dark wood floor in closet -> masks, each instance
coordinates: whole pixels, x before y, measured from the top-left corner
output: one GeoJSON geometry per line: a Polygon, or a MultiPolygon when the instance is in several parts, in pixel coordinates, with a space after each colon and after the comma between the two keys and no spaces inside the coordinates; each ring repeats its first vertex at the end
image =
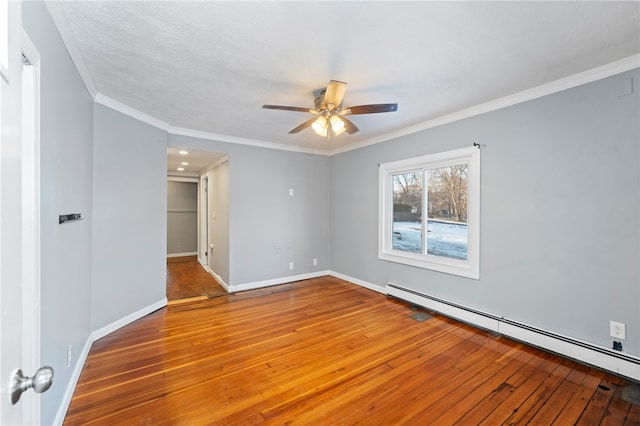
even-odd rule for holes
{"type": "Polygon", "coordinates": [[[215,297],[222,295],[227,294],[226,290],[217,282],[215,278],[202,267],[195,256],[185,256],[179,257],[167,258],[166,277],[166,292],[168,301],[173,301],[198,297],[204,298],[215,297]]]}

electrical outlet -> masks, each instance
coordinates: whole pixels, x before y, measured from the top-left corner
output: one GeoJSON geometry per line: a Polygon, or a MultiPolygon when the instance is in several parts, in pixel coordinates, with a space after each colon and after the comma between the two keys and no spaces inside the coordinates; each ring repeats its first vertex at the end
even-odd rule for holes
{"type": "Polygon", "coordinates": [[[71,352],[71,345],[69,345],[67,349],[66,360],[66,366],[70,368],[72,355],[71,352]]]}
{"type": "Polygon", "coordinates": [[[313,266],[317,266],[318,262],[317,258],[314,258],[313,261],[313,266]]]}
{"type": "Polygon", "coordinates": [[[289,270],[293,270],[294,268],[294,262],[290,262],[289,265],[289,270]]]}
{"type": "Polygon", "coordinates": [[[619,339],[625,340],[626,338],[626,328],[624,323],[614,322],[616,321],[610,321],[610,336],[619,339]]]}

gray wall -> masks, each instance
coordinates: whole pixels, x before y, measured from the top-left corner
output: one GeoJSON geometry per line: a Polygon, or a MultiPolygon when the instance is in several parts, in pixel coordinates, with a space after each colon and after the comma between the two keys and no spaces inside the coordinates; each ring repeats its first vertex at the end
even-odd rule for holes
{"type": "Polygon", "coordinates": [[[209,181],[209,204],[210,208],[209,215],[209,243],[214,245],[213,250],[209,252],[209,266],[219,277],[227,283],[229,283],[229,162],[226,161],[207,173],[209,181]]]}
{"type": "Polygon", "coordinates": [[[246,146],[175,135],[169,135],[169,146],[229,154],[229,284],[236,285],[285,277],[328,269],[329,192],[327,175],[330,160],[323,156],[246,146]],[[288,268],[289,262],[294,262],[295,269],[291,272],[288,268]],[[318,258],[318,266],[312,266],[312,258],[318,258]],[[294,189],[294,197],[289,197],[289,189],[294,189]]]}
{"type": "Polygon", "coordinates": [[[165,132],[96,103],[94,109],[94,151],[93,196],[94,218],[93,227],[92,298],[92,330],[97,330],[165,298],[166,288],[165,264],[166,260],[166,210],[167,196],[166,181],[167,140],[165,132]]]}
{"type": "Polygon", "coordinates": [[[330,264],[332,270],[382,286],[391,281],[418,291],[575,338],[610,347],[609,320],[627,324],[626,352],[640,356],[640,320],[639,229],[640,157],[638,70],[626,73],[500,110],[331,157],[331,217],[330,264]],[[481,264],[479,281],[377,260],[378,212],[378,163],[402,159],[468,146],[475,142],[481,143],[481,264]],[[631,77],[634,81],[635,94],[617,97],[617,82],[631,77]]]}
{"type": "Polygon", "coordinates": [[[92,173],[93,102],[73,64],[46,8],[42,2],[22,2],[23,26],[41,55],[41,137],[40,168],[41,262],[41,363],[55,368],[55,379],[52,389],[41,395],[43,424],[52,424],[79,355],[91,332],[91,260],[92,256],[91,231],[93,220],[91,189],[92,173]],[[58,225],[58,215],[66,213],[82,213],[84,220],[58,225]],[[66,367],[66,351],[70,344],[72,348],[71,367],[66,367]]]}
{"type": "Polygon", "coordinates": [[[197,224],[198,182],[186,182],[176,181],[169,179],[167,183],[167,254],[193,253],[197,253],[197,236],[198,228],[197,224]]]}

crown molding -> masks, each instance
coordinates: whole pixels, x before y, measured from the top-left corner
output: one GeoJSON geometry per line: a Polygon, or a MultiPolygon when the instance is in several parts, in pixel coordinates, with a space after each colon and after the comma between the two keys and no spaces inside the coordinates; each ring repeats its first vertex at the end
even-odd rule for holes
{"type": "Polygon", "coordinates": [[[337,149],[332,150],[327,154],[331,156],[372,145],[457,121],[542,97],[631,70],[640,67],[640,55],[635,55],[577,74],[513,94],[471,107],[421,123],[407,127],[397,131],[388,133],[337,149]]]}
{"type": "Polygon", "coordinates": [[[168,131],[171,126],[167,123],[120,102],[99,93],[95,97],[95,102],[133,118],[155,127],[164,131],[168,131]]]}
{"type": "Polygon", "coordinates": [[[329,155],[329,150],[311,149],[292,145],[284,144],[246,138],[232,136],[212,133],[189,129],[171,126],[168,131],[169,134],[184,136],[215,141],[224,142],[234,144],[238,144],[264,148],[321,155],[329,155]]]}
{"type": "Polygon", "coordinates": [[[59,3],[54,1],[46,0],[45,5],[49,12],[68,52],[72,60],[92,99],[95,99],[98,93],[82,55],[75,41],[65,15],[59,3]]]}

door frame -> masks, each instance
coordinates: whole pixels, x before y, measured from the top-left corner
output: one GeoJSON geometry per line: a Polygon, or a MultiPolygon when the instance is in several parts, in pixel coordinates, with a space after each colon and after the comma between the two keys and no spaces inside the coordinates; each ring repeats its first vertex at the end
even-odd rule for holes
{"type": "Polygon", "coordinates": [[[210,258],[209,254],[210,250],[209,247],[210,243],[209,226],[209,177],[207,173],[201,177],[201,185],[202,210],[198,215],[202,224],[202,228],[198,236],[203,239],[203,243],[201,246],[201,263],[205,268],[210,268],[210,258]]]}
{"type": "MultiPolygon", "coordinates": [[[[40,116],[41,94],[40,86],[41,68],[41,58],[37,49],[23,28],[21,28],[21,52],[30,64],[28,71],[23,68],[22,75],[22,121],[22,220],[22,272],[23,290],[22,294],[23,336],[23,367],[25,374],[32,375],[40,367],[41,357],[41,306],[40,302],[41,282],[41,244],[40,221],[40,116]],[[31,90],[31,105],[25,105],[28,90],[31,90]],[[32,116],[32,120],[28,120],[28,116],[32,116]]],[[[41,398],[36,396],[34,392],[24,393],[23,417],[27,424],[41,424],[41,398]]]]}

